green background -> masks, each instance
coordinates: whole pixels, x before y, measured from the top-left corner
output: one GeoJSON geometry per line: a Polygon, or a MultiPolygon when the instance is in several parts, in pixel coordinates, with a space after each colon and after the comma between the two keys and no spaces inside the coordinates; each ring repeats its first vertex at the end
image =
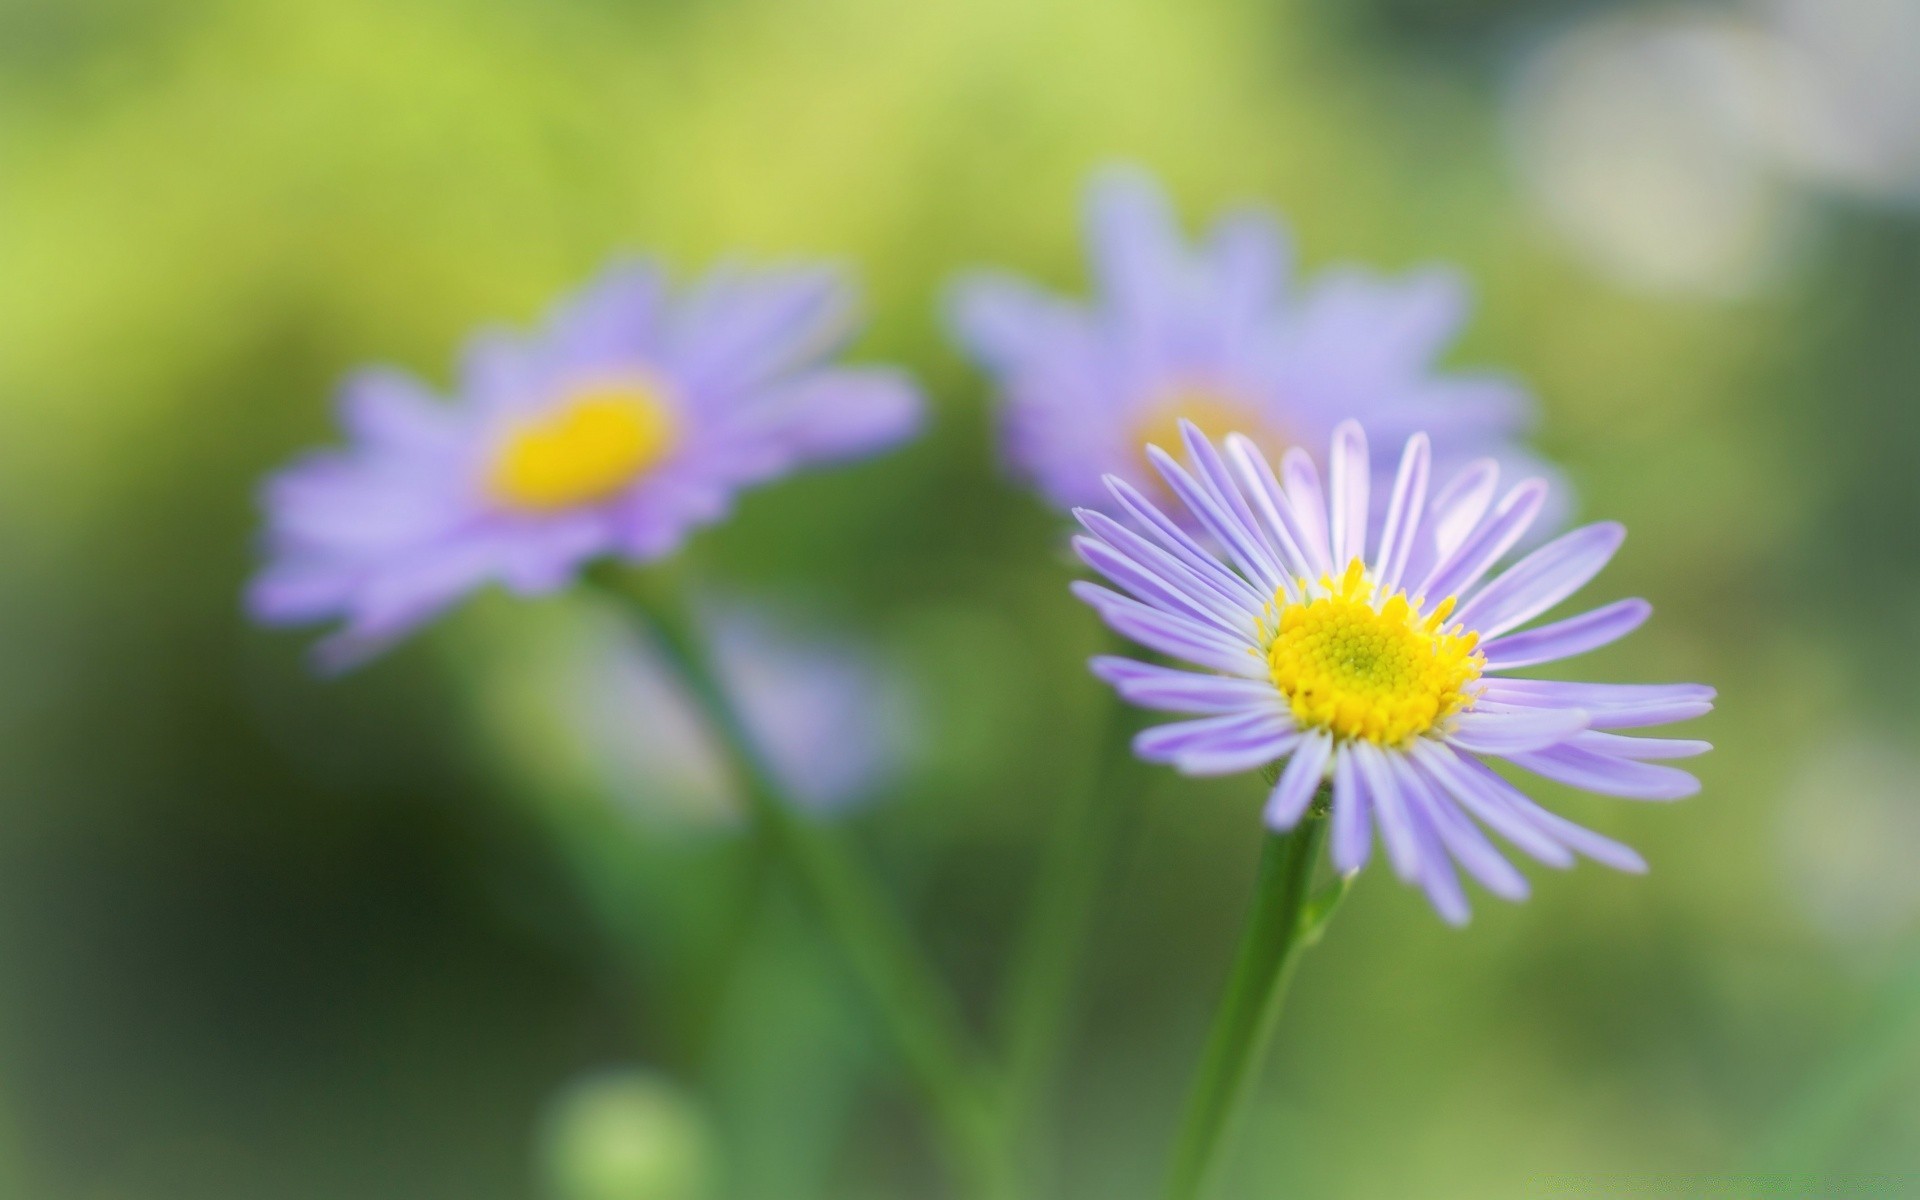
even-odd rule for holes
{"type": "MultiPolygon", "coordinates": [[[[693,4],[477,0],[0,0],[0,1194],[31,1200],[486,1200],[547,1194],[540,1132],[568,1083],[606,1066],[641,1065],[684,1083],[717,1142],[726,1197],[792,1200],[939,1196],[916,1121],[862,1018],[779,893],[741,919],[738,839],[621,818],[544,707],[543,648],[585,601],[482,599],[373,667],[334,683],[306,671],[303,636],[249,629],[237,598],[253,562],[256,480],[331,431],[330,386],[359,362],[394,361],[443,384],[460,338],[483,321],[527,322],[619,249],[658,249],[688,272],[725,253],[831,255],[859,266],[876,315],[857,355],[909,364],[932,392],[931,435],[892,457],[760,491],[685,556],[703,582],[821,612],[885,649],[921,696],[923,751],[897,798],[850,822],[985,1028],[1050,811],[1090,770],[1101,697],[1081,665],[1100,635],[1067,591],[1058,519],[999,473],[985,388],[939,332],[938,290],[956,268],[998,262],[1079,289],[1078,192],[1090,168],[1123,157],[1161,172],[1190,222],[1246,198],[1284,212],[1306,265],[1459,263],[1476,283],[1476,316],[1450,363],[1510,367],[1542,397],[1541,448],[1565,464],[1585,516],[1623,519],[1632,536],[1589,596],[1647,595],[1658,614],[1633,640],[1575,664],[1583,678],[1710,681],[1721,689],[1700,796],[1674,807],[1610,802],[1539,788],[1558,809],[1642,848],[1652,875],[1541,872],[1525,906],[1479,898],[1472,926],[1451,931],[1383,871],[1367,873],[1303,974],[1233,1167],[1232,1196],[1823,1195],[1838,1176],[1887,1195],[1920,1194],[1920,821],[1911,780],[1920,604],[1920,225],[1909,212],[1823,198],[1803,248],[1767,289],[1732,301],[1633,291],[1594,269],[1543,221],[1515,174],[1500,108],[1512,55],[1576,4],[1141,0],[709,0],[693,4]]],[[[1104,901],[1064,1109],[1059,1197],[1147,1196],[1252,882],[1260,783],[1154,777],[1104,901]]]]}

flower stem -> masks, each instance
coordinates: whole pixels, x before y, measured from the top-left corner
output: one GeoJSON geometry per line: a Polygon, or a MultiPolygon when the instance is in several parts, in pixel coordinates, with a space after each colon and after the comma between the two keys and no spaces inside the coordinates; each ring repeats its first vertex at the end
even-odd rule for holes
{"type": "Polygon", "coordinates": [[[761,838],[798,887],[804,903],[834,939],[857,985],[865,991],[928,1108],[942,1153],[969,1196],[998,1200],[1012,1194],[1000,1141],[993,1084],[973,1050],[958,1009],[877,882],[830,832],[798,815],[713,666],[682,602],[654,581],[597,575],[643,617],[657,644],[728,755],[761,838]]]}
{"type": "Polygon", "coordinates": [[[1051,1129],[1044,1115],[1064,1057],[1071,1048],[1071,1011],[1083,971],[1104,878],[1142,780],[1141,766],[1129,751],[1136,723],[1127,707],[1109,694],[1102,708],[1102,754],[1089,775],[1061,807],[1035,879],[1036,894],[1013,958],[1005,1009],[1008,1088],[1004,1125],[1030,1176],[1034,1194],[1053,1195],[1045,1146],[1051,1129]]]}
{"type": "MultiPolygon", "coordinates": [[[[1211,1183],[1221,1150],[1271,1038],[1298,956],[1331,914],[1329,908],[1313,913],[1308,891],[1326,832],[1325,786],[1312,811],[1290,832],[1269,834],[1264,845],[1253,903],[1224,996],[1218,1009],[1184,1115],[1164,1193],[1166,1200],[1201,1200],[1211,1183]]],[[[1341,892],[1331,891],[1327,896],[1336,903],[1341,892]]]]}

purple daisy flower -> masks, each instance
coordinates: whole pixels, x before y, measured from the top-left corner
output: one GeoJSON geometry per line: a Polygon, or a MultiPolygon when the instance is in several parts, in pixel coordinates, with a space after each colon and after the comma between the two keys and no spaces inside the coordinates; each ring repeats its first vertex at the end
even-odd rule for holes
{"type": "MultiPolygon", "coordinates": [[[[1467,298],[1456,273],[1432,268],[1392,281],[1353,268],[1328,271],[1300,295],[1288,291],[1288,239],[1268,213],[1244,210],[1221,218],[1198,247],[1187,248],[1165,192],[1144,171],[1116,169],[1099,176],[1087,192],[1089,250],[1100,295],[1089,308],[1073,304],[1009,275],[988,272],[963,279],[951,295],[951,324],[964,348],[996,377],[1005,403],[1005,447],[1014,466],[1060,507],[1108,507],[1102,477],[1113,474],[1152,494],[1158,489],[1142,447],[1176,442],[1181,421],[1191,421],[1213,438],[1242,431],[1275,460],[1289,446],[1323,446],[1337,422],[1352,417],[1395,446],[1416,431],[1428,431],[1442,470],[1488,455],[1519,474],[1549,474],[1515,440],[1532,417],[1532,400],[1514,381],[1491,375],[1439,375],[1432,365],[1466,319],[1467,298]]],[[[1385,457],[1374,468],[1388,478],[1395,464],[1385,457]]]]}
{"type": "Polygon", "coordinates": [[[1490,577],[1491,568],[1519,541],[1547,498],[1543,480],[1524,480],[1495,501],[1498,468],[1490,459],[1471,466],[1429,497],[1432,451],[1422,433],[1409,438],[1378,520],[1371,520],[1368,442],[1358,422],[1335,429],[1325,487],[1309,454],[1290,448],[1277,474],[1250,437],[1229,435],[1221,451],[1191,423],[1181,430],[1191,471],[1155,446],[1146,453],[1168,489],[1221,551],[1210,550],[1123,478],[1106,480],[1120,519],[1083,508],[1077,553],[1121,590],[1080,582],[1074,589],[1113,629],[1148,648],[1201,667],[1195,672],[1110,656],[1093,659],[1093,671],[1133,704],[1195,718],[1148,729],[1135,742],[1140,757],[1196,775],[1235,773],[1284,761],[1264,814],[1273,830],[1288,830],[1305,815],[1323,781],[1331,780],[1330,856],[1335,869],[1350,873],[1367,862],[1376,828],[1396,873],[1422,887],[1444,919],[1461,924],[1469,915],[1456,864],[1498,896],[1521,900],[1528,885],[1480,826],[1548,865],[1567,867],[1578,854],[1629,872],[1646,870],[1636,852],[1540,808],[1482,761],[1499,757],[1545,778],[1606,795],[1645,800],[1675,800],[1698,791],[1694,776],[1656,761],[1702,754],[1706,742],[1622,735],[1615,731],[1667,724],[1707,713],[1715,692],[1699,684],[1611,685],[1513,678],[1510,672],[1595,650],[1635,630],[1651,609],[1634,598],[1531,629],[1521,628],[1572,595],[1607,563],[1625,536],[1618,523],[1597,523],[1566,533],[1490,577]]]}
{"type": "Polygon", "coordinates": [[[723,517],[735,492],[809,464],[867,455],[913,435],[923,412],[917,390],[899,370],[827,364],[857,324],[853,290],[841,272],[823,267],[715,270],[683,296],[671,296],[661,267],[644,262],[617,266],[554,312],[539,336],[484,333],[467,349],[455,403],[443,403],[422,384],[393,370],[365,371],[346,382],[340,403],[351,446],[312,455],[271,478],[264,492],[269,562],[249,588],[248,605],[256,619],[275,624],[341,619],[343,627],[321,645],[321,661],[336,667],[362,662],[482,584],[498,582],[522,596],[550,592],[568,584],[585,562],[605,555],[646,562],[672,553],[692,529],[723,517]]]}

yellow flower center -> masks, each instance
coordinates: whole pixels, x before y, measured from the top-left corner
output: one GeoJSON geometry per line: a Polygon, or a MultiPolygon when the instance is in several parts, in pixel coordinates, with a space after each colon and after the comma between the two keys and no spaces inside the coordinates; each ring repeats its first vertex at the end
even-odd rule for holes
{"type": "MultiPolygon", "coordinates": [[[[1252,407],[1217,389],[1195,386],[1183,386],[1168,390],[1133,428],[1131,437],[1143,467],[1149,466],[1144,447],[1155,444],[1177,457],[1184,457],[1181,423],[1190,420],[1209,440],[1217,444],[1228,434],[1239,433],[1251,438],[1270,459],[1277,460],[1290,444],[1252,407]]],[[[1145,473],[1147,478],[1156,478],[1150,468],[1145,473]]]]}
{"type": "Polygon", "coordinates": [[[1476,649],[1478,634],[1443,626],[1455,603],[1450,596],[1425,617],[1401,590],[1378,602],[1362,563],[1356,558],[1339,580],[1323,576],[1316,596],[1298,603],[1278,599],[1278,616],[1267,654],[1272,680],[1287,700],[1295,720],[1302,726],[1326,729],[1338,738],[1367,740],[1387,747],[1405,744],[1472,703],[1469,687],[1480,676],[1485,659],[1476,649]]]}
{"type": "Polygon", "coordinates": [[[497,452],[486,481],[491,495],[505,507],[534,512],[550,512],[602,500],[619,491],[671,452],[678,436],[673,414],[656,387],[640,379],[626,379],[581,387],[555,414],[515,429],[497,452]]]}

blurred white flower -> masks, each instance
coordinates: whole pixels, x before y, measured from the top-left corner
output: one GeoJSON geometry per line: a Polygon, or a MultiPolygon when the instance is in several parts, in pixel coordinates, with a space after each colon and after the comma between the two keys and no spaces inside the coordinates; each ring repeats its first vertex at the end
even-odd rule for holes
{"type": "Polygon", "coordinates": [[[1536,46],[1517,70],[1508,101],[1509,138],[1522,176],[1549,220],[1595,267],[1632,287],[1713,296],[1741,295],[1765,283],[1792,256],[1817,192],[1837,192],[1879,202],[1920,201],[1920,75],[1911,62],[1920,41],[1920,0],[1766,0],[1712,11],[1691,7],[1591,18],[1536,46]]]}
{"type": "Polygon", "coordinates": [[[1759,11],[1766,24],[1793,57],[1801,74],[1796,106],[1753,132],[1775,149],[1783,161],[1818,182],[1869,198],[1904,204],[1920,203],[1920,46],[1920,0],[1768,0],[1759,11]]]}
{"type": "Polygon", "coordinates": [[[1913,869],[1914,848],[1920,845],[1920,800],[1914,781],[1920,778],[1920,759],[1903,743],[1852,733],[1818,744],[1801,765],[1783,799],[1778,826],[1782,857],[1794,895],[1816,925],[1834,940],[1868,950],[1896,944],[1920,924],[1920,873],[1913,869]]]}
{"type": "Polygon", "coordinates": [[[1633,287],[1726,296],[1750,291],[1780,265],[1791,245],[1794,197],[1782,187],[1766,155],[1741,133],[1732,114],[1741,109],[1754,76],[1769,74],[1768,41],[1735,19],[1609,17],[1581,25],[1541,47],[1521,68],[1509,98],[1510,136],[1522,175],[1547,217],[1597,268],[1633,287]]]}

